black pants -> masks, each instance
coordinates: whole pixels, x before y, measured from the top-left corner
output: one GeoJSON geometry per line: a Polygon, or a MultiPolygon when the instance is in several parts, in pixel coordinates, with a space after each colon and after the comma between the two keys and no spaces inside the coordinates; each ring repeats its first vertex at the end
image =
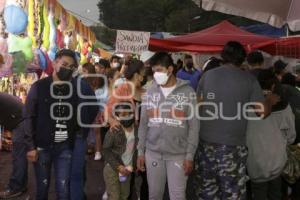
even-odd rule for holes
{"type": "Polygon", "coordinates": [[[26,150],[26,146],[24,142],[24,134],[23,123],[20,123],[13,131],[13,149],[12,153],[13,161],[13,169],[9,182],[8,187],[10,190],[18,192],[18,191],[22,190],[27,187],[28,171],[28,165],[26,155],[27,151],[26,150]]]}
{"type": "Polygon", "coordinates": [[[282,180],[280,176],[279,177],[267,182],[257,183],[251,182],[252,195],[252,199],[255,200],[282,200],[282,180]]]}

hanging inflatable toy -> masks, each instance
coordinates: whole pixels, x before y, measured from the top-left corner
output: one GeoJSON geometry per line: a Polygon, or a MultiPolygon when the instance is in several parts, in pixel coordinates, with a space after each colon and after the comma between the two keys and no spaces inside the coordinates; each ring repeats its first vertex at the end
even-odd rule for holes
{"type": "Polygon", "coordinates": [[[45,1],[43,8],[43,18],[44,24],[43,37],[42,41],[43,39],[43,47],[48,50],[50,45],[49,37],[50,33],[50,25],[48,19],[48,13],[47,6],[46,6],[48,1],[46,0],[45,1]]]}
{"type": "Polygon", "coordinates": [[[43,16],[44,16],[43,14],[44,4],[40,4],[39,13],[38,12],[39,17],[38,21],[38,25],[37,40],[39,40],[39,42],[37,42],[41,44],[38,44],[38,46],[40,48],[42,44],[42,40],[44,28],[44,20],[43,16]]]}
{"type": "Polygon", "coordinates": [[[19,52],[14,52],[12,53],[13,61],[12,65],[13,69],[13,72],[19,74],[24,73],[25,71],[25,67],[27,63],[24,53],[21,51],[17,51],[19,52]]]}
{"type": "Polygon", "coordinates": [[[52,62],[55,58],[55,55],[57,51],[56,36],[56,30],[54,18],[53,13],[51,10],[48,17],[48,19],[50,27],[50,33],[49,37],[50,41],[50,48],[48,52],[49,57],[52,62]]]}
{"type": "Polygon", "coordinates": [[[58,28],[56,31],[57,35],[56,40],[56,42],[58,46],[58,48],[62,49],[63,47],[64,49],[64,45],[63,34],[58,28]]]}
{"type": "Polygon", "coordinates": [[[33,58],[32,45],[32,41],[30,37],[24,37],[18,36],[11,34],[10,33],[7,42],[8,40],[8,52],[11,53],[22,51],[24,53],[25,59],[26,61],[31,62],[33,58]]]}
{"type": "Polygon", "coordinates": [[[33,35],[35,39],[35,46],[33,47],[37,47],[40,39],[39,36],[38,32],[39,30],[40,20],[41,4],[41,0],[34,0],[34,11],[35,9],[34,16],[34,30],[33,35]]]}
{"type": "Polygon", "coordinates": [[[66,13],[64,9],[63,8],[61,12],[60,19],[59,29],[62,33],[66,30],[67,24],[67,20],[66,13]]]}
{"type": "Polygon", "coordinates": [[[35,51],[38,56],[39,60],[39,65],[42,70],[45,70],[47,67],[47,63],[48,65],[46,57],[44,53],[41,49],[36,49],[35,51]]]}
{"type": "Polygon", "coordinates": [[[45,55],[47,63],[47,68],[43,71],[48,75],[52,75],[53,71],[54,71],[53,67],[52,62],[49,57],[47,53],[45,53],[45,55]]]}
{"type": "Polygon", "coordinates": [[[36,10],[35,9],[35,0],[28,0],[28,20],[29,18],[28,27],[28,36],[32,39],[33,47],[36,47],[36,42],[34,34],[35,24],[35,19],[34,15],[36,15],[33,13],[38,11],[36,10]]]}
{"type": "Polygon", "coordinates": [[[6,31],[10,33],[15,34],[17,35],[25,32],[28,22],[28,17],[27,15],[22,8],[14,5],[10,5],[4,8],[4,18],[6,27],[6,31]]]}

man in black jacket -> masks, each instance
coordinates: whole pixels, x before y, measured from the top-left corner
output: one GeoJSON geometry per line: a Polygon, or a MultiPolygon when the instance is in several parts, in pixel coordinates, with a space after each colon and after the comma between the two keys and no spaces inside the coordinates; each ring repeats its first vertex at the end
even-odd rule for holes
{"type": "Polygon", "coordinates": [[[54,69],[52,76],[39,80],[33,84],[29,92],[25,106],[24,118],[25,132],[25,138],[28,149],[27,156],[28,160],[34,163],[34,167],[36,176],[36,200],[42,200],[47,199],[50,182],[51,170],[53,164],[55,172],[56,195],[58,200],[68,200],[70,197],[69,191],[72,154],[72,149],[76,135],[79,128],[77,121],[78,93],[77,95],[76,82],[71,76],[77,67],[77,61],[74,51],[63,49],[56,54],[55,59],[53,63],[54,69]]]}
{"type": "Polygon", "coordinates": [[[12,131],[13,135],[13,150],[12,154],[13,160],[13,168],[11,176],[8,184],[5,190],[0,192],[0,199],[7,199],[19,196],[26,190],[27,182],[27,168],[26,149],[24,143],[24,137],[23,122],[22,111],[23,105],[20,99],[14,96],[0,92],[0,125],[6,129],[12,131]]]}

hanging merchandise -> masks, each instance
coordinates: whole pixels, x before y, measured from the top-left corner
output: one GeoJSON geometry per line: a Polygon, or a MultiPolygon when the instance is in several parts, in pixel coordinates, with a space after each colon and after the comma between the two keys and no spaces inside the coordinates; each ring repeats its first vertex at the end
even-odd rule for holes
{"type": "Polygon", "coordinates": [[[64,48],[63,33],[58,29],[57,28],[56,33],[57,33],[56,42],[58,46],[58,48],[62,49],[63,48],[64,48]]]}
{"type": "Polygon", "coordinates": [[[11,53],[13,58],[13,64],[12,62],[13,72],[18,74],[26,72],[25,71],[25,67],[27,62],[25,56],[25,54],[21,51],[17,51],[19,52],[15,52],[11,53]]]}
{"type": "Polygon", "coordinates": [[[26,72],[34,72],[41,69],[40,64],[39,54],[35,51],[33,52],[33,56],[34,54],[32,62],[28,63],[26,66],[26,72]]]}
{"type": "Polygon", "coordinates": [[[52,75],[53,71],[53,67],[52,62],[49,57],[47,53],[45,53],[45,55],[47,63],[47,68],[44,70],[47,75],[52,75]]]}
{"type": "Polygon", "coordinates": [[[3,57],[4,63],[0,69],[0,77],[6,76],[11,74],[12,72],[12,57],[8,52],[7,40],[3,38],[0,38],[0,50],[1,54],[3,57]]]}
{"type": "Polygon", "coordinates": [[[45,70],[47,67],[47,61],[46,57],[44,53],[41,49],[36,49],[35,52],[37,53],[39,60],[39,65],[42,70],[45,70]]]}
{"type": "Polygon", "coordinates": [[[44,1],[43,14],[44,29],[43,32],[43,47],[48,50],[50,45],[49,37],[50,33],[50,25],[48,19],[48,9],[47,7],[48,3],[47,5],[48,0],[46,0],[44,1]]]}
{"type": "Polygon", "coordinates": [[[28,17],[27,15],[22,8],[14,5],[10,5],[4,8],[4,18],[6,27],[6,31],[13,34],[17,34],[17,35],[25,32],[28,22],[28,17]]]}
{"type": "Polygon", "coordinates": [[[3,12],[4,8],[6,4],[6,0],[1,0],[0,3],[0,13],[3,12]]]}
{"type": "Polygon", "coordinates": [[[38,15],[39,15],[38,22],[38,31],[37,36],[38,40],[37,38],[38,42],[37,47],[40,48],[41,48],[42,44],[42,41],[44,29],[44,14],[43,16],[44,12],[43,14],[44,8],[44,4],[40,4],[39,12],[38,15]]]}
{"type": "Polygon", "coordinates": [[[57,51],[56,36],[56,29],[54,19],[53,13],[52,9],[49,13],[48,19],[50,27],[50,36],[49,34],[50,45],[48,53],[50,60],[52,60],[52,62],[55,58],[55,55],[57,51]]]}
{"type": "Polygon", "coordinates": [[[62,33],[63,32],[66,30],[67,24],[67,19],[66,12],[62,7],[62,13],[61,11],[60,20],[59,29],[62,33]]]}
{"type": "Polygon", "coordinates": [[[7,42],[8,40],[8,52],[11,53],[21,51],[24,53],[26,61],[31,62],[33,58],[32,45],[32,41],[30,37],[23,37],[11,34],[10,33],[7,42]]]}
{"type": "Polygon", "coordinates": [[[28,27],[28,36],[32,39],[33,47],[36,47],[36,41],[34,35],[35,23],[35,19],[34,15],[36,15],[33,13],[38,12],[35,9],[35,1],[33,0],[28,0],[28,20],[29,18],[28,27]]]}
{"type": "Polygon", "coordinates": [[[0,3],[0,37],[4,38],[5,34],[5,26],[4,13],[4,9],[6,2],[6,0],[1,0],[0,3]]]}
{"type": "Polygon", "coordinates": [[[35,42],[33,47],[38,47],[39,43],[40,43],[39,40],[40,40],[38,32],[39,32],[40,20],[41,5],[41,1],[43,0],[34,0],[34,12],[35,10],[34,15],[34,30],[33,34],[35,41],[33,42],[35,42]]]}

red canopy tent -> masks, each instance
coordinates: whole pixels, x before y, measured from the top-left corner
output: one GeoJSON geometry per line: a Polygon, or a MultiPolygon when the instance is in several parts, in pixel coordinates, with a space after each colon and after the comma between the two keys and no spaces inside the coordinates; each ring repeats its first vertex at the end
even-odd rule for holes
{"type": "Polygon", "coordinates": [[[300,59],[300,37],[291,37],[287,38],[279,38],[276,42],[261,48],[261,50],[262,50],[272,55],[281,55],[287,57],[296,58],[300,59]]]}
{"type": "Polygon", "coordinates": [[[224,21],[214,26],[204,30],[186,35],[176,37],[167,39],[159,39],[151,38],[149,48],[152,51],[168,51],[172,52],[185,51],[203,53],[217,53],[221,51],[226,43],[233,40],[238,41],[245,46],[245,48],[249,51],[267,46],[268,45],[275,43],[276,39],[254,34],[243,30],[235,26],[227,21],[224,21]]]}

